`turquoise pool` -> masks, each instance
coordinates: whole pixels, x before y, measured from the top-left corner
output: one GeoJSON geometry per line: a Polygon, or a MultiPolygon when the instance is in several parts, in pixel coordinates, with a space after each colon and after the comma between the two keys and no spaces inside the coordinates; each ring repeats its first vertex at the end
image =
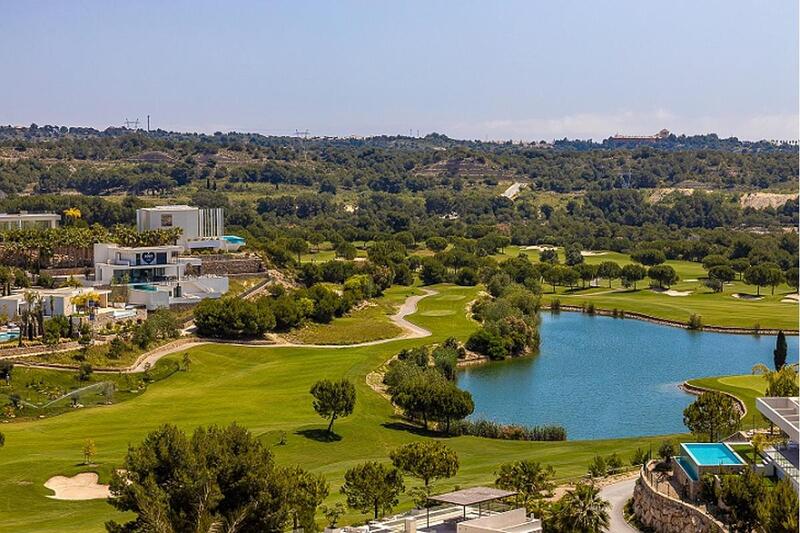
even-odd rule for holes
{"type": "Polygon", "coordinates": [[[723,443],[683,443],[681,446],[691,459],[699,466],[718,466],[743,465],[745,463],[730,447],[723,443]]]}
{"type": "Polygon", "coordinates": [[[0,343],[7,342],[11,340],[16,339],[20,336],[18,331],[7,331],[5,332],[0,332],[0,343]]]}
{"type": "Polygon", "coordinates": [[[226,241],[232,244],[238,244],[242,245],[245,244],[245,239],[241,237],[233,235],[226,235],[222,237],[226,241]]]}
{"type": "Polygon", "coordinates": [[[689,476],[692,481],[698,481],[699,477],[695,468],[691,461],[687,457],[681,456],[675,457],[675,459],[689,476]]]}
{"type": "Polygon", "coordinates": [[[132,286],[133,289],[147,291],[154,292],[158,289],[153,285],[149,284],[137,284],[132,286]]]}

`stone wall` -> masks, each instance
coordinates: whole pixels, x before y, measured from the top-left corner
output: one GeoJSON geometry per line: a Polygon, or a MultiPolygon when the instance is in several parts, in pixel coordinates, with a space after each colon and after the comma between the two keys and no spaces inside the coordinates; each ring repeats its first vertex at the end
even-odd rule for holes
{"type": "Polygon", "coordinates": [[[651,528],[657,533],[727,533],[728,529],[721,523],[698,508],[690,504],[658,492],[648,481],[646,473],[647,464],[641,471],[634,490],[633,503],[636,516],[643,525],[651,528]]]}
{"type": "Polygon", "coordinates": [[[198,272],[192,272],[201,275],[229,275],[265,272],[265,266],[261,259],[257,256],[252,254],[204,254],[197,256],[202,260],[202,264],[198,272]]]}

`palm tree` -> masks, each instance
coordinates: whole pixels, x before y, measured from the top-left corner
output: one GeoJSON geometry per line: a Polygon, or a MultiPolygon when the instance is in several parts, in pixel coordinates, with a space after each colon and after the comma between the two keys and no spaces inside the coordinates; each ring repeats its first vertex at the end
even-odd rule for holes
{"type": "Polygon", "coordinates": [[[577,533],[599,533],[607,530],[610,523],[610,516],[609,511],[610,503],[599,496],[599,489],[590,484],[580,483],[574,489],[569,491],[559,500],[555,513],[554,520],[558,531],[567,531],[577,533]]]}

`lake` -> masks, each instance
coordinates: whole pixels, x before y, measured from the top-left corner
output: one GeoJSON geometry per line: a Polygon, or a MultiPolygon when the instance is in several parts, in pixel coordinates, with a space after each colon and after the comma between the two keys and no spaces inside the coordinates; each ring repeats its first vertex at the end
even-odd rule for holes
{"type": "MultiPolygon", "coordinates": [[[[617,319],[571,312],[556,314],[542,313],[540,351],[538,355],[467,368],[459,373],[458,385],[472,393],[475,404],[474,418],[484,418],[499,422],[529,425],[558,424],[566,427],[569,440],[624,437],[687,432],[682,420],[682,411],[695,398],[679,390],[678,385],[687,379],[710,376],[750,373],[752,366],[760,362],[772,367],[772,352],[775,346],[775,336],[751,336],[689,331],[631,319],[617,319]]],[[[798,337],[788,336],[789,362],[798,362],[798,337]]]]}

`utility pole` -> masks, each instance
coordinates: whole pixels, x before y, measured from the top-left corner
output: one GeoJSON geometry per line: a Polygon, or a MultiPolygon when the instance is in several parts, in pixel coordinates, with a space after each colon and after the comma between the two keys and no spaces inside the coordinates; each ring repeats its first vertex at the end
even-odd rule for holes
{"type": "Polygon", "coordinates": [[[150,116],[148,113],[147,118],[147,131],[149,134],[150,130],[150,116]]]}
{"type": "Polygon", "coordinates": [[[304,140],[307,140],[309,133],[310,133],[308,129],[301,131],[295,129],[295,135],[301,139],[301,145],[303,153],[304,161],[308,162],[307,161],[307,156],[305,144],[304,140]]]}
{"type": "Polygon", "coordinates": [[[139,120],[138,118],[132,121],[127,119],[127,117],[126,117],[124,122],[124,126],[128,129],[132,129],[137,130],[139,129],[139,120]]]}

